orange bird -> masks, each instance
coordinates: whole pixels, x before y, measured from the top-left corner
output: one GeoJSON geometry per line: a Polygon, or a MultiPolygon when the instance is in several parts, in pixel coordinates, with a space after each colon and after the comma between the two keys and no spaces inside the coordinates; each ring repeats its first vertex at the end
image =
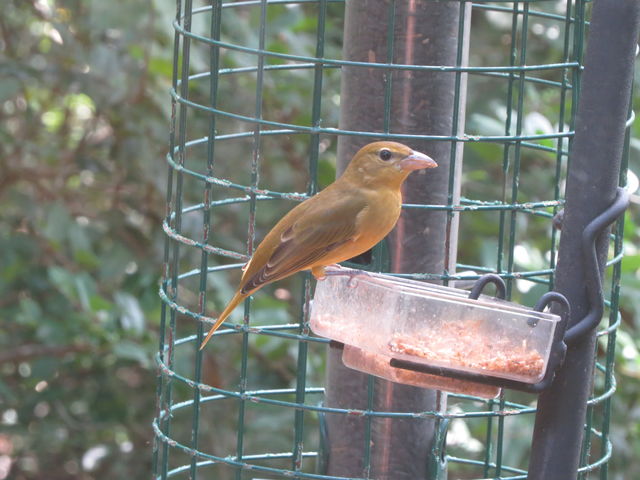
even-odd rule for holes
{"type": "Polygon", "coordinates": [[[249,261],[243,268],[243,274],[238,289],[205,338],[200,349],[204,347],[218,327],[243,300],[265,285],[304,270],[310,270],[317,280],[323,278],[326,266],[347,260],[368,250],[382,240],[394,227],[400,215],[402,202],[401,185],[412,171],[437,167],[437,163],[426,155],[397,142],[374,142],[365,146],[357,152],[342,175],[333,183],[319,193],[298,205],[285,215],[264,238],[249,261]]]}

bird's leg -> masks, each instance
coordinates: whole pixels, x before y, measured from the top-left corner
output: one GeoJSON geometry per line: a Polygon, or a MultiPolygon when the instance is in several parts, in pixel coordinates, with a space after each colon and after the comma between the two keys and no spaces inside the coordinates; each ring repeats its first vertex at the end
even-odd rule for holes
{"type": "Polygon", "coordinates": [[[341,274],[350,270],[345,268],[338,264],[333,264],[325,266],[317,266],[312,268],[311,272],[318,282],[319,281],[325,280],[328,275],[336,275],[341,274]],[[328,267],[334,270],[340,270],[339,272],[333,271],[327,272],[326,269],[328,267]]]}
{"type": "Polygon", "coordinates": [[[315,267],[312,269],[312,273],[316,278],[318,280],[324,280],[328,276],[337,275],[341,275],[353,277],[358,276],[371,276],[370,272],[365,271],[356,269],[346,268],[338,264],[332,264],[327,266],[321,267],[315,267]],[[316,274],[316,270],[321,271],[321,275],[320,276],[316,274]],[[324,270],[328,267],[333,270],[328,271],[324,270]]]}
{"type": "Polygon", "coordinates": [[[325,266],[316,266],[311,269],[312,276],[313,275],[316,279],[317,281],[321,281],[325,279],[326,277],[325,266]]]}

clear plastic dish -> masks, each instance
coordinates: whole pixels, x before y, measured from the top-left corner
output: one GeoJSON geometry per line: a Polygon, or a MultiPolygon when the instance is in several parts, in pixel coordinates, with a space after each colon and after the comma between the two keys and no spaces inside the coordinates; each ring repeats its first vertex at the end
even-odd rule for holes
{"type": "Polygon", "coordinates": [[[318,283],[311,309],[311,329],[317,334],[386,358],[397,358],[423,364],[530,383],[537,383],[544,377],[559,316],[535,311],[511,302],[483,296],[477,300],[469,299],[467,291],[377,274],[354,275],[341,269],[328,269],[330,275],[318,283]]]}
{"type": "Polygon", "coordinates": [[[350,368],[398,383],[431,389],[442,390],[449,392],[470,395],[488,399],[496,397],[500,392],[500,387],[467,381],[454,378],[450,378],[398,368],[390,367],[389,362],[391,357],[369,352],[349,345],[345,345],[342,356],[343,364],[350,368]]]}

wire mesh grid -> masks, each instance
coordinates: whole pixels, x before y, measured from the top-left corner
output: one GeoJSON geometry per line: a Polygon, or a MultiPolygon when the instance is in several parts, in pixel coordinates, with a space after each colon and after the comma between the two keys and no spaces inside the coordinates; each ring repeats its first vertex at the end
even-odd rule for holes
{"type": "MultiPolygon", "coordinates": [[[[321,414],[386,418],[446,418],[459,434],[450,436],[446,454],[450,474],[457,478],[524,479],[535,404],[531,396],[505,391],[495,401],[450,394],[447,411],[393,412],[366,410],[323,407],[322,368],[327,340],[310,335],[307,313],[313,284],[305,273],[246,300],[203,353],[197,349],[223,302],[231,297],[240,266],[251,256],[256,242],[280,214],[317,191],[331,166],[337,136],[451,143],[451,161],[455,163],[456,149],[464,147],[463,197],[455,202],[451,177],[447,205],[403,205],[407,209],[443,210],[451,218],[459,215],[461,235],[470,246],[481,242],[487,248],[461,248],[457,270],[400,275],[420,280],[467,281],[493,271],[506,279],[509,297],[525,303],[552,287],[558,236],[551,220],[562,205],[562,189],[570,149],[579,87],[588,1],[458,2],[472,9],[470,65],[463,64],[459,46],[458,62],[451,65],[409,65],[388,61],[355,62],[341,59],[341,33],[345,2],[330,0],[255,0],[197,5],[191,0],[177,0],[176,14],[167,200],[160,345],[153,459],[155,478],[206,478],[235,479],[284,478],[343,479],[317,470],[321,414]],[[410,71],[456,76],[455,104],[466,101],[467,119],[462,135],[455,108],[451,135],[411,135],[398,131],[359,131],[338,129],[341,67],[381,69],[391,85],[395,74],[410,71]],[[541,230],[543,258],[527,260],[527,235],[541,230]],[[545,38],[556,43],[556,59],[540,53],[545,38]],[[483,106],[493,101],[505,106],[489,120],[483,106]],[[473,31],[498,26],[499,33],[480,39],[473,31]],[[549,185],[541,185],[537,170],[553,170],[549,185]],[[471,94],[462,97],[459,80],[465,74],[471,94]],[[294,190],[306,184],[303,194],[294,190]]],[[[620,323],[618,301],[623,225],[619,222],[611,241],[608,326],[599,332],[601,339],[596,365],[595,391],[589,403],[580,474],[585,479],[595,472],[605,479],[612,450],[609,434],[610,399],[615,389],[613,367],[616,329],[620,323]]],[[[392,0],[380,35],[391,41],[396,3],[392,0]]],[[[389,85],[383,101],[387,127],[393,101],[389,85]]],[[[370,445],[361,446],[366,465],[361,478],[368,478],[370,445]]],[[[471,21],[460,7],[459,32],[471,21]]],[[[370,381],[369,398],[376,394],[370,381]]]]}

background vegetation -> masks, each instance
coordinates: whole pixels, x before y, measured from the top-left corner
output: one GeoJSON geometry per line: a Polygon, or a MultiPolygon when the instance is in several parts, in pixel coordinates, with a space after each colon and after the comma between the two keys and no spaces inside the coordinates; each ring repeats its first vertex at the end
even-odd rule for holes
{"type": "MultiPolygon", "coordinates": [[[[28,480],[49,479],[147,478],[150,470],[151,421],[155,407],[155,365],[160,302],[157,295],[164,238],[160,225],[165,211],[166,165],[173,47],[174,2],[133,0],[116,4],[94,0],[8,0],[2,4],[0,19],[0,225],[0,479],[28,480]]],[[[640,270],[638,196],[626,219],[626,257],[623,267],[623,329],[618,335],[617,375],[619,388],[613,402],[614,478],[640,478],[640,419],[639,352],[640,270]]],[[[315,43],[315,21],[310,10],[281,8],[270,17],[269,49],[297,53],[312,53],[315,43]]],[[[293,73],[287,81],[266,80],[264,114],[281,121],[308,123],[307,96],[313,78],[293,73]]],[[[307,145],[303,142],[265,144],[271,160],[262,175],[278,191],[305,191],[307,145]]],[[[496,198],[498,193],[488,191],[492,174],[482,161],[500,153],[478,143],[470,149],[465,181],[466,194],[475,198],[496,198]]],[[[470,90],[469,129],[489,134],[502,120],[506,106],[488,100],[481,84],[470,90]]],[[[260,345],[262,372],[285,386],[292,381],[291,362],[281,360],[291,354],[282,344],[260,345]]],[[[256,313],[286,321],[291,287],[286,283],[278,294],[256,298],[256,313]]],[[[544,259],[545,231],[532,224],[522,245],[530,255],[519,257],[523,269],[536,268],[544,259]]],[[[224,24],[228,39],[249,45],[256,42],[255,16],[239,14],[235,24],[224,24]]],[[[525,129],[542,130],[557,117],[557,106],[541,97],[528,106],[539,115],[529,116],[525,129]]],[[[493,45],[508,27],[489,16],[474,20],[478,45],[493,45]]],[[[231,215],[219,219],[221,245],[242,251],[244,234],[231,215]]],[[[532,63],[557,54],[559,39],[544,29],[533,41],[532,63]]],[[[461,250],[462,261],[490,265],[493,257],[487,242],[468,241],[461,250]]],[[[531,165],[529,173],[543,192],[533,188],[525,193],[527,199],[545,198],[553,184],[553,171],[531,165]]],[[[324,139],[320,183],[327,184],[334,175],[335,139],[324,139]]],[[[328,57],[340,57],[340,14],[336,9],[327,39],[328,57]]],[[[640,122],[635,122],[630,169],[640,172],[640,122]]],[[[322,110],[327,124],[337,124],[337,99],[327,94],[322,110]]],[[[472,62],[500,64],[491,48],[478,48],[472,62]]],[[[466,230],[478,235],[497,218],[477,216],[466,230]]],[[[250,150],[237,152],[239,165],[220,176],[241,176],[250,150]]],[[[253,105],[253,100],[230,95],[225,100],[234,111],[253,105]]],[[[264,207],[258,228],[266,228],[282,212],[264,207]]],[[[208,360],[212,383],[224,368],[222,355],[208,360]]],[[[326,73],[326,91],[338,91],[338,72],[326,73]]],[[[240,55],[225,57],[226,66],[241,65],[251,60],[240,55]]],[[[229,296],[229,286],[217,285],[216,306],[229,296]]],[[[252,88],[249,82],[225,85],[229,92],[252,88]]],[[[195,54],[193,69],[206,66],[207,56],[195,54]]],[[[194,119],[193,139],[202,133],[196,130],[206,123],[194,119]]],[[[206,85],[192,94],[206,94],[206,85]]]]}

